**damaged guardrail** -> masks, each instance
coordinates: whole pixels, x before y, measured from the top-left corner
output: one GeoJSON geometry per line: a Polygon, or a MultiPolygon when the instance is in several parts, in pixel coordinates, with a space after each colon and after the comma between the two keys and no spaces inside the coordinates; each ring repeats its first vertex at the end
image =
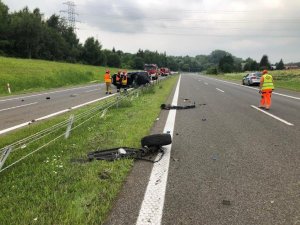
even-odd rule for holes
{"type": "Polygon", "coordinates": [[[9,146],[6,146],[0,149],[0,173],[25,159],[34,153],[49,145],[51,143],[63,137],[68,138],[72,130],[76,129],[86,122],[99,114],[101,115],[100,118],[104,116],[107,112],[109,108],[114,107],[114,106],[119,107],[120,102],[126,99],[130,99],[131,96],[139,96],[136,94],[142,90],[140,88],[129,91],[125,94],[119,94],[118,97],[112,96],[112,98],[107,99],[103,101],[101,105],[98,105],[92,108],[72,117],[72,116],[66,120],[63,121],[34,134],[10,144],[9,146]],[[30,145],[37,141],[47,137],[54,134],[58,135],[43,145],[23,156],[17,160],[8,165],[4,167],[5,163],[10,154],[21,149],[26,149],[30,145]],[[74,126],[74,121],[83,121],[82,122],[74,126]]]}

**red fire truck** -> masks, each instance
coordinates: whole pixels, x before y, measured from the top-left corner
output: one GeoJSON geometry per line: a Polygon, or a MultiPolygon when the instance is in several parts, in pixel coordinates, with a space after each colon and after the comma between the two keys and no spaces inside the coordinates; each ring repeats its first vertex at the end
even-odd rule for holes
{"type": "Polygon", "coordinates": [[[144,66],[144,70],[147,71],[152,80],[157,80],[160,74],[160,71],[157,65],[155,64],[145,64],[144,66]]]}
{"type": "Polygon", "coordinates": [[[167,68],[161,68],[160,71],[161,76],[166,76],[170,75],[170,70],[167,68]]]}

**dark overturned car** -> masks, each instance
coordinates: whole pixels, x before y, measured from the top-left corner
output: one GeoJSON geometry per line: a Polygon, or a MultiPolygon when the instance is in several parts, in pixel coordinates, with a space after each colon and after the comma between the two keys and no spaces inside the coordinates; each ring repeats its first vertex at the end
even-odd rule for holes
{"type": "MultiPolygon", "coordinates": [[[[127,84],[126,86],[122,85],[121,88],[132,87],[136,87],[149,84],[151,80],[150,76],[149,76],[148,72],[144,71],[139,72],[139,71],[137,72],[128,72],[127,75],[128,79],[127,84]]],[[[116,81],[116,75],[118,74],[114,74],[113,76],[112,74],[112,84],[116,86],[117,86],[116,81]]]]}

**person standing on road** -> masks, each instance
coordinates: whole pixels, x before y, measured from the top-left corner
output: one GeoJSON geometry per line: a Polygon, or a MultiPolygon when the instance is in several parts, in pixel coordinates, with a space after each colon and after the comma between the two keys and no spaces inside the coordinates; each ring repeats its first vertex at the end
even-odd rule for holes
{"type": "Polygon", "coordinates": [[[116,80],[117,92],[120,92],[120,89],[122,85],[121,82],[121,71],[117,71],[119,72],[116,74],[116,80]]]}
{"type": "Polygon", "coordinates": [[[269,75],[267,70],[263,70],[263,74],[260,80],[260,88],[259,92],[261,95],[261,99],[259,107],[261,108],[265,108],[268,111],[271,105],[271,98],[272,92],[274,89],[273,79],[271,75],[270,74],[269,75]]]}
{"type": "Polygon", "coordinates": [[[104,76],[104,81],[106,85],[106,94],[111,94],[111,78],[110,71],[108,70],[106,70],[106,72],[104,76]]]}
{"type": "Polygon", "coordinates": [[[121,81],[123,88],[124,86],[124,91],[126,92],[127,91],[128,77],[126,72],[124,71],[121,76],[121,81]]]}

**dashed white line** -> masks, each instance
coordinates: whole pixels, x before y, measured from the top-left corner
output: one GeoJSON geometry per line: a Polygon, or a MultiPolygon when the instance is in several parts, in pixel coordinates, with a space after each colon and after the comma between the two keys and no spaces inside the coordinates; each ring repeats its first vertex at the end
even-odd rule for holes
{"type": "Polygon", "coordinates": [[[31,121],[26,122],[12,127],[4,129],[5,130],[0,130],[0,134],[3,134],[8,132],[25,126],[30,124],[34,121],[38,121],[50,118],[64,113],[73,110],[71,109],[76,109],[83,106],[99,101],[110,97],[115,95],[117,94],[114,94],[107,96],[91,101],[75,106],[71,107],[72,108],[62,110],[45,116],[35,119],[31,121]]]}
{"type": "MultiPolygon", "coordinates": [[[[226,81],[213,78],[209,77],[206,78],[214,80],[221,82],[230,84],[243,87],[251,89],[258,90],[258,88],[256,88],[248,86],[243,85],[230,82],[226,81]]],[[[285,97],[294,99],[299,100],[300,100],[300,97],[296,97],[294,96],[283,94],[275,92],[273,92],[273,94],[285,97]]]]}
{"type": "Polygon", "coordinates": [[[289,122],[278,117],[274,115],[259,108],[255,106],[251,105],[251,107],[266,114],[267,115],[269,115],[271,117],[284,123],[287,125],[292,126],[294,126],[294,124],[290,123],[289,122]]]}
{"type": "Polygon", "coordinates": [[[45,95],[50,94],[62,92],[70,91],[70,90],[83,89],[99,85],[99,84],[95,85],[94,85],[83,87],[72,88],[68,89],[60,90],[49,92],[37,94],[25,96],[23,96],[12,98],[0,100],[0,102],[13,101],[11,100],[23,99],[33,97],[45,95]]]}
{"type": "Polygon", "coordinates": [[[215,89],[217,90],[224,93],[224,91],[218,88],[215,89]]]}
{"type": "Polygon", "coordinates": [[[1,108],[0,112],[9,110],[19,108],[28,106],[33,105],[38,103],[39,102],[35,102],[27,104],[26,104],[13,107],[2,109],[1,108]]]}
{"type": "MultiPolygon", "coordinates": [[[[153,165],[153,167],[150,178],[142,204],[137,221],[136,225],[157,225],[161,224],[161,219],[162,219],[165,196],[168,174],[169,166],[171,151],[171,146],[173,145],[165,146],[165,153],[163,158],[158,162],[153,165]]],[[[173,135],[174,126],[176,114],[176,110],[170,110],[168,116],[164,129],[164,133],[170,133],[172,137],[173,135]]],[[[177,105],[179,92],[180,82],[181,77],[180,76],[178,81],[174,96],[173,98],[172,105],[177,105]]],[[[160,156],[160,153],[156,158],[157,160],[160,156]]]]}

